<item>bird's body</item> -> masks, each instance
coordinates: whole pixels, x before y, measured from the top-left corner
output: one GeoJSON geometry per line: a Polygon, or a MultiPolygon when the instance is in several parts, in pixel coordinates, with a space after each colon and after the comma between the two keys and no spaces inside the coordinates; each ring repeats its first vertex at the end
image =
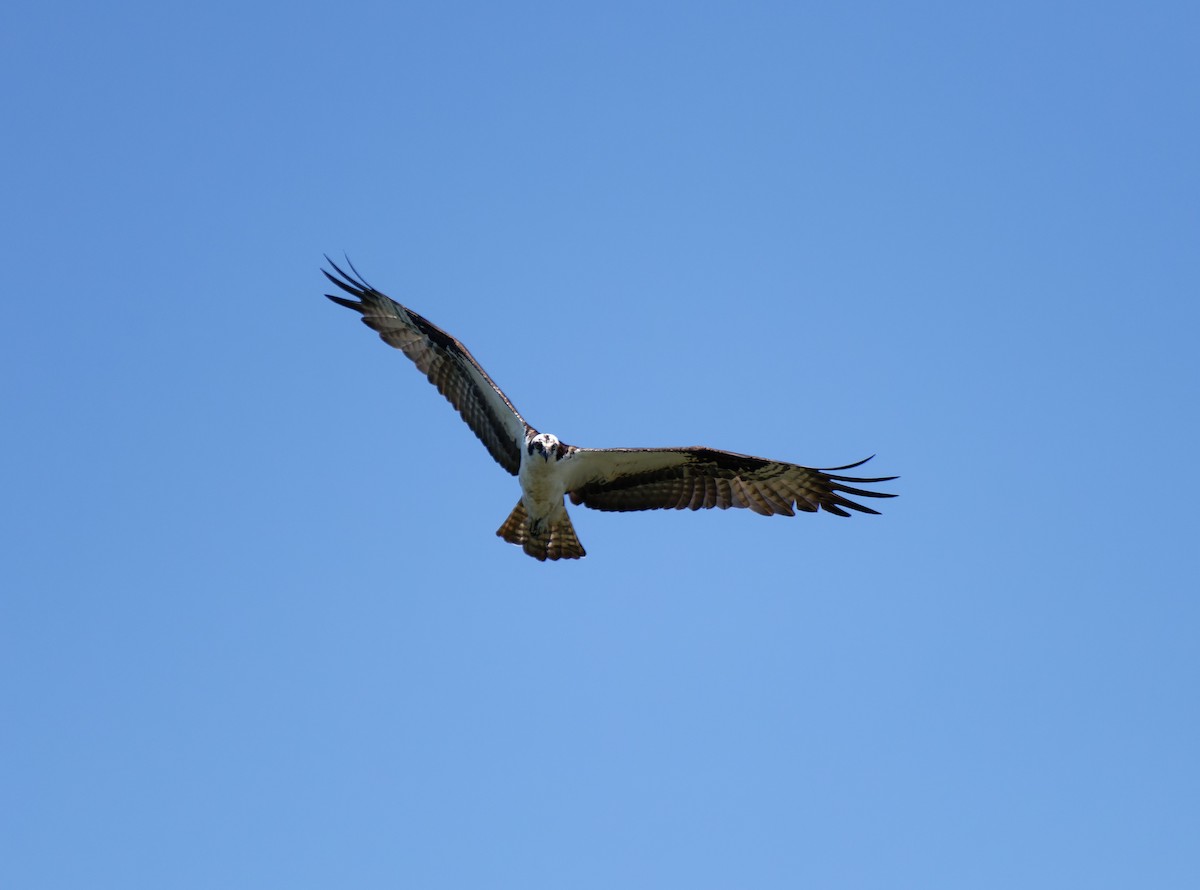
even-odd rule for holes
{"type": "Polygon", "coordinates": [[[534,558],[576,558],[584,556],[585,552],[579,543],[565,505],[564,498],[569,488],[570,472],[578,450],[561,444],[552,434],[538,434],[531,429],[527,435],[526,446],[522,451],[519,474],[522,496],[510,517],[497,533],[506,540],[520,545],[534,558]]]}
{"type": "Polygon", "coordinates": [[[449,334],[331,263],[338,276],[324,272],[329,280],[356,300],[328,294],[329,299],[363,314],[363,320],[390,345],[402,350],[448,399],[502,467],[519,478],[522,496],[497,534],[539,560],[580,558],[585,555],[567,513],[564,499],[603,511],[745,507],[764,515],[825,511],[848,517],[848,510],[873,514],[877,512],[844,496],[883,498],[894,495],[849,486],[889,481],[897,477],[859,478],[834,474],[865,462],[824,470],[702,447],[601,449],[576,448],[530,426],[467,350],[449,334]]]}

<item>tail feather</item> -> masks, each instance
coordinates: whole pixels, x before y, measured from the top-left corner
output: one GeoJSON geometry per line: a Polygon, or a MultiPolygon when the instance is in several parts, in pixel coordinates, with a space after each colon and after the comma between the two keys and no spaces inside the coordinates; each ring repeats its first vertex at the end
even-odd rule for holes
{"type": "Polygon", "coordinates": [[[523,547],[525,553],[539,560],[577,559],[585,556],[586,552],[578,540],[565,506],[549,517],[535,521],[530,520],[521,500],[516,506],[502,525],[497,531],[497,535],[509,542],[523,547]]]}

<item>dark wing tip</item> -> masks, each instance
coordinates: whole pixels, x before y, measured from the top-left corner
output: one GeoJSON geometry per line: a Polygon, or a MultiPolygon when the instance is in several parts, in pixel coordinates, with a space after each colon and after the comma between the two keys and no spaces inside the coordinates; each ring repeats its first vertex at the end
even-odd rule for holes
{"type": "Polygon", "coordinates": [[[356,301],[330,294],[324,294],[327,298],[336,303],[343,306],[360,312],[364,312],[365,304],[360,301],[356,301]]]}
{"type": "Polygon", "coordinates": [[[350,269],[352,274],[346,272],[337,265],[328,255],[324,255],[325,259],[334,270],[345,280],[364,290],[375,290],[369,283],[365,281],[365,277],[358,271],[348,256],[345,256],[345,263],[350,269]]]}
{"type": "MultiPolygon", "coordinates": [[[[889,482],[901,478],[897,475],[885,477],[862,477],[839,475],[837,471],[851,469],[861,466],[875,457],[875,454],[861,460],[844,466],[828,468],[820,468],[816,470],[834,482],[845,482],[859,484],[869,484],[889,482]]],[[[837,490],[850,492],[858,495],[872,497],[894,497],[898,495],[850,488],[838,485],[837,490]]]]}
{"type": "Polygon", "coordinates": [[[364,312],[364,305],[369,294],[376,293],[374,289],[369,285],[347,257],[345,261],[353,273],[348,273],[338,266],[329,256],[325,254],[325,259],[337,274],[335,275],[322,268],[321,273],[334,285],[358,300],[351,300],[331,294],[325,294],[331,301],[360,312],[364,312]]]}
{"type": "Polygon", "coordinates": [[[899,476],[881,477],[861,477],[841,475],[836,472],[862,466],[876,455],[871,455],[861,460],[841,467],[823,468],[818,470],[829,482],[830,499],[819,504],[822,509],[840,516],[850,516],[846,509],[868,514],[879,515],[879,511],[853,501],[843,495],[877,499],[898,497],[895,493],[872,491],[854,486],[888,482],[900,478],[899,476]]]}
{"type": "Polygon", "coordinates": [[[859,467],[873,459],[877,455],[873,454],[858,461],[848,464],[836,467],[826,468],[820,468],[819,471],[825,473],[832,473],[838,471],[852,469],[859,467]]]}
{"type": "Polygon", "coordinates": [[[834,486],[837,490],[850,492],[859,495],[877,497],[895,497],[895,494],[887,494],[873,491],[853,488],[839,483],[872,484],[893,481],[900,476],[871,478],[865,478],[830,475],[826,474],[826,478],[838,484],[834,486]]]}

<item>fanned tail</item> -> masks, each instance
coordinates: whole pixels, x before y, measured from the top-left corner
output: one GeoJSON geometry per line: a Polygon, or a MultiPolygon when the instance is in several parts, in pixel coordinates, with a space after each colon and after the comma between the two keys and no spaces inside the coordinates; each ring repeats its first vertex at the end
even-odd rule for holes
{"type": "Polygon", "coordinates": [[[577,559],[587,555],[578,539],[569,516],[563,506],[550,517],[531,522],[522,501],[518,501],[510,515],[497,531],[497,535],[509,542],[523,547],[525,553],[539,560],[577,559]]]}

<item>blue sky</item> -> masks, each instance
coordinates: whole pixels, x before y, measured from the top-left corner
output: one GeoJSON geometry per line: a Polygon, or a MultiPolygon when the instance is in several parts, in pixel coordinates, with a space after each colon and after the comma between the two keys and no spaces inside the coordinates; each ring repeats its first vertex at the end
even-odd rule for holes
{"type": "Polygon", "coordinates": [[[25,888],[496,887],[882,888],[1181,887],[1200,884],[1196,469],[1200,260],[1197,11],[1188,3],[824,4],[117,4],[46,3],[10,12],[0,38],[8,284],[0,615],[0,886],[25,888]],[[322,294],[321,257],[346,252],[371,282],[463,339],[532,424],[582,446],[708,445],[826,467],[878,453],[871,470],[902,475],[881,517],[573,513],[588,559],[541,565],[493,536],[519,491],[418,372],[322,294]]]}

